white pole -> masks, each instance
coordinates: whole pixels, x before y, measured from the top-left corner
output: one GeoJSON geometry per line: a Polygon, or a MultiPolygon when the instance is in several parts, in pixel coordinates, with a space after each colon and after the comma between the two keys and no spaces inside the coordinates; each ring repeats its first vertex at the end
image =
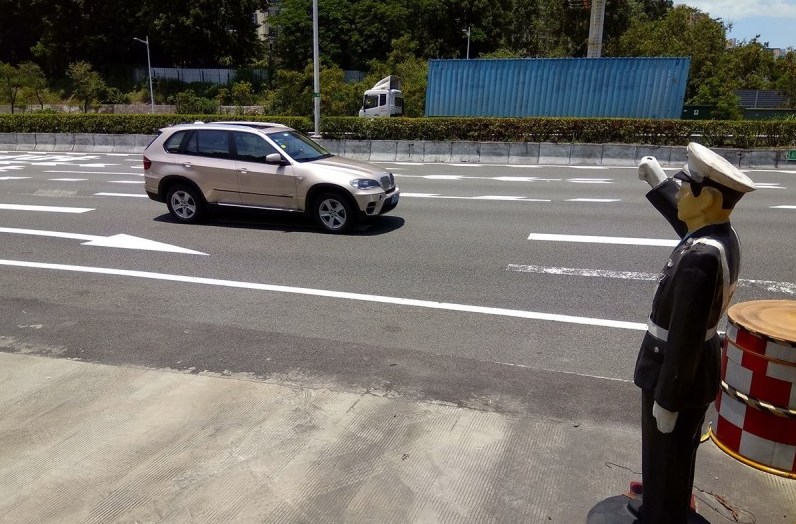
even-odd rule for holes
{"type": "Polygon", "coordinates": [[[605,0],[593,0],[591,9],[590,26],[587,55],[588,58],[597,58],[601,57],[602,40],[605,10],[605,0]]]}
{"type": "Polygon", "coordinates": [[[314,90],[313,94],[314,104],[314,133],[313,137],[320,137],[320,89],[319,66],[319,48],[318,25],[318,4],[317,0],[313,0],[313,52],[314,74],[314,90]]]}
{"type": "Polygon", "coordinates": [[[146,44],[147,54],[148,77],[149,83],[150,98],[151,104],[151,108],[150,112],[154,114],[154,99],[152,77],[152,72],[150,56],[150,47],[149,45],[148,34],[145,39],[145,40],[135,37],[133,39],[142,43],[146,44]]]}

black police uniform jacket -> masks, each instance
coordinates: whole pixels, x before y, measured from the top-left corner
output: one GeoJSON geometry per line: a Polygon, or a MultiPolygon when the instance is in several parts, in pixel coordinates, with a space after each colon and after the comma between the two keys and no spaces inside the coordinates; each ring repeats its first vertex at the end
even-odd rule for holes
{"type": "Polygon", "coordinates": [[[659,327],[668,330],[667,340],[660,340],[648,332],[644,336],[635,367],[634,384],[652,393],[656,402],[667,410],[677,412],[684,408],[707,406],[716,398],[720,384],[720,339],[715,334],[706,342],[706,333],[716,327],[730,299],[738,277],[740,261],[740,248],[738,238],[729,223],[704,226],[686,237],[687,225],[677,218],[676,193],[679,187],[671,178],[647,193],[648,200],[672,225],[682,240],[674,250],[662,271],[652,305],[650,320],[659,327]],[[724,246],[730,282],[725,283],[720,252],[716,247],[697,242],[701,237],[720,242],[724,246]]]}

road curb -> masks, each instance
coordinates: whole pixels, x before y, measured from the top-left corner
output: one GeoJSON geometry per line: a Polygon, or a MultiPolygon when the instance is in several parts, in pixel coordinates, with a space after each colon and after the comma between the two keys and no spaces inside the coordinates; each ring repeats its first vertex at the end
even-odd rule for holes
{"type": "MultiPolygon", "coordinates": [[[[333,153],[359,160],[379,162],[400,161],[411,162],[528,165],[575,165],[636,166],[644,156],[655,156],[664,167],[678,167],[686,162],[686,146],[665,146],[622,144],[561,143],[440,141],[374,140],[342,140],[321,138],[316,141],[333,153]]],[[[53,151],[97,153],[141,153],[156,135],[16,133],[0,133],[0,151],[53,151]]],[[[796,162],[788,160],[788,151],[784,149],[756,150],[717,148],[717,152],[741,169],[762,168],[780,168],[796,166],[796,162]]]]}

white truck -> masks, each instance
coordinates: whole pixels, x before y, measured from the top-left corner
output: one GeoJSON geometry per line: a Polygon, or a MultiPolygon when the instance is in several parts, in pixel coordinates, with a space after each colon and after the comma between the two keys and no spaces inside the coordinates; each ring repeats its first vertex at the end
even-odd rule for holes
{"type": "Polygon", "coordinates": [[[391,75],[382,79],[378,82],[370,89],[365,91],[362,107],[359,111],[359,117],[378,117],[403,116],[403,95],[401,91],[401,82],[399,78],[391,75]]]}

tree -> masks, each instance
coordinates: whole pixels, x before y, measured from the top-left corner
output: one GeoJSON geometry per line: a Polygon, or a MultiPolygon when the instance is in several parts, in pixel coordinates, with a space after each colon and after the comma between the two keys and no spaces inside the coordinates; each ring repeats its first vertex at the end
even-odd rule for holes
{"type": "Polygon", "coordinates": [[[712,19],[709,15],[698,10],[684,5],[679,5],[668,11],[663,18],[656,20],[634,20],[628,30],[619,39],[613,53],[617,56],[687,56],[692,58],[686,95],[687,101],[696,95],[699,88],[707,79],[714,77],[718,70],[718,62],[725,53],[726,43],[726,26],[718,19],[712,19]]]}
{"type": "Polygon", "coordinates": [[[73,84],[73,94],[81,102],[84,113],[88,111],[93,102],[100,98],[102,94],[106,89],[105,83],[99,73],[92,70],[91,64],[82,61],[69,64],[67,70],[67,75],[71,80],[73,84]]]}
{"type": "Polygon", "coordinates": [[[777,75],[776,60],[772,52],[755,37],[751,40],[727,49],[724,53],[728,60],[722,66],[729,70],[727,74],[736,78],[741,89],[770,89],[774,87],[774,82],[777,75]]]}
{"type": "Polygon", "coordinates": [[[19,91],[23,84],[22,77],[18,69],[10,64],[6,63],[0,63],[0,94],[2,94],[3,99],[10,103],[11,111],[12,115],[15,111],[15,107],[19,91]]]}
{"type": "Polygon", "coordinates": [[[785,56],[778,59],[776,64],[778,77],[774,86],[779,89],[789,97],[790,107],[796,106],[796,52],[790,50],[785,56]]]}
{"type": "Polygon", "coordinates": [[[39,104],[40,109],[43,109],[46,99],[50,98],[47,91],[47,80],[41,68],[33,62],[28,61],[19,64],[18,71],[21,78],[23,87],[22,92],[24,100],[29,103],[34,101],[39,104]]]}
{"type": "Polygon", "coordinates": [[[49,76],[61,76],[70,62],[84,61],[97,64],[133,63],[138,49],[133,45],[132,38],[135,34],[137,14],[141,1],[115,0],[28,0],[26,10],[31,12],[38,22],[28,28],[35,36],[30,58],[35,58],[49,76]]]}
{"type": "Polygon", "coordinates": [[[206,67],[247,65],[263,57],[264,46],[257,34],[257,25],[254,20],[254,13],[259,10],[267,10],[269,1],[265,0],[174,0],[167,2],[156,0],[138,0],[142,6],[136,18],[141,26],[140,32],[148,34],[155,52],[165,64],[189,67],[206,67]]]}

